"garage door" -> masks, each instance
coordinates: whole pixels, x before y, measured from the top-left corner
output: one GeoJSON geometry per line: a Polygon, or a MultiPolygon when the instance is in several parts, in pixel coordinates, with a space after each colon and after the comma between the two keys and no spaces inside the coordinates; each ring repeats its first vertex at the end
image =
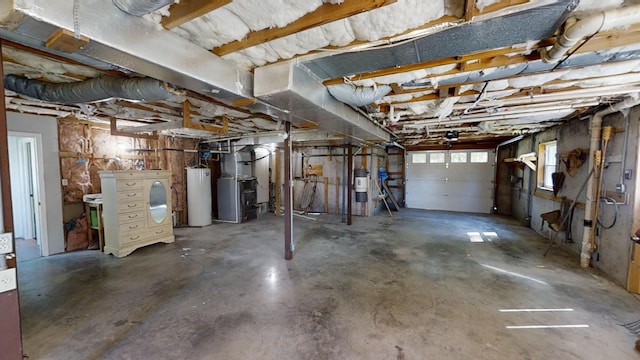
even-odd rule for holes
{"type": "Polygon", "coordinates": [[[407,157],[406,207],[411,208],[465,212],[490,213],[493,205],[494,175],[494,152],[490,150],[451,150],[447,151],[422,151],[408,152],[407,157]]]}

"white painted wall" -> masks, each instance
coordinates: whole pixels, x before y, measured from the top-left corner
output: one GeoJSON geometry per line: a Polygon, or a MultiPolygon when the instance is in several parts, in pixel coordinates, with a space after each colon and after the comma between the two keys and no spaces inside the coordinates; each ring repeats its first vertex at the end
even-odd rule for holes
{"type": "Polygon", "coordinates": [[[40,134],[42,138],[44,170],[45,185],[44,183],[47,218],[45,228],[48,235],[48,253],[43,246],[43,255],[47,255],[64,252],[64,238],[62,212],[62,201],[60,169],[58,142],[58,134],[57,121],[55,117],[31,115],[7,112],[8,130],[18,132],[40,134]]]}

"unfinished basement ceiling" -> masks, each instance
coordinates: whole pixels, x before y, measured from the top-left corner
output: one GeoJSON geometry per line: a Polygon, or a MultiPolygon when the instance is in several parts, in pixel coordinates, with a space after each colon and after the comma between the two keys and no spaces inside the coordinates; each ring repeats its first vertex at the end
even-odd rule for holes
{"type": "MultiPolygon", "coordinates": [[[[0,1],[0,36],[11,41],[3,50],[5,73],[55,83],[75,82],[106,75],[125,77],[151,77],[165,82],[176,93],[162,101],[130,101],[116,98],[82,104],[51,104],[8,90],[6,102],[9,110],[101,121],[117,120],[118,128],[136,132],[157,130],[168,135],[196,137],[211,141],[219,138],[278,133],[284,120],[305,132],[315,129],[314,141],[340,142],[343,137],[375,143],[394,139],[407,146],[438,146],[459,143],[497,143],[521,134],[534,133],[615,102],[632,93],[640,92],[640,20],[622,20],[581,39],[556,62],[543,62],[544,49],[549,49],[568,26],[563,25],[568,18],[587,19],[605,11],[637,11],[640,0],[562,1],[492,0],[451,0],[441,1],[395,0],[266,1],[250,0],[192,1],[167,5],[139,18],[122,11],[110,2],[91,0],[74,5],[74,1],[0,1]],[[68,53],[45,44],[59,27],[86,37],[87,43],[68,53]],[[375,91],[378,96],[365,98],[365,104],[347,106],[329,95],[326,87],[345,86],[359,95],[375,91]],[[183,126],[186,110],[196,129],[183,126]],[[452,132],[460,134],[455,142],[445,135],[452,132]],[[112,28],[116,20],[122,31],[114,32],[112,28]],[[389,85],[384,94],[378,88],[389,85]]],[[[134,6],[155,1],[122,0],[117,3],[134,6]]]]}

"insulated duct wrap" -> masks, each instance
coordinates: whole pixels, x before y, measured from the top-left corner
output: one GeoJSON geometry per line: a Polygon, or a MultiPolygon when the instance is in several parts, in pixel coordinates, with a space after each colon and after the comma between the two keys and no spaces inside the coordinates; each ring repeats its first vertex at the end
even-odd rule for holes
{"type": "Polygon", "coordinates": [[[389,93],[393,89],[387,85],[382,85],[375,87],[358,87],[348,84],[337,84],[327,86],[329,93],[339,101],[352,106],[361,107],[372,103],[380,99],[389,93]]]}
{"type": "Polygon", "coordinates": [[[129,14],[136,16],[143,16],[159,9],[170,4],[174,3],[174,0],[113,0],[113,4],[121,10],[129,14]]]}
{"type": "Polygon", "coordinates": [[[14,92],[44,101],[65,104],[73,104],[98,101],[114,98],[143,101],[155,101],[164,100],[175,96],[166,89],[162,82],[151,78],[140,78],[126,79],[108,76],[100,77],[78,82],[64,83],[50,83],[13,75],[5,75],[4,80],[5,88],[14,92]]]}

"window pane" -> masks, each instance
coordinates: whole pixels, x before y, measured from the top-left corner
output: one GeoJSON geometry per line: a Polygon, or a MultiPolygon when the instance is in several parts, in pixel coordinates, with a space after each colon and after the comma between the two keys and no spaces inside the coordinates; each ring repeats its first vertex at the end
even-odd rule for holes
{"type": "Polygon", "coordinates": [[[426,163],[427,155],[426,153],[413,153],[411,162],[414,164],[421,163],[426,163]]]}
{"type": "Polygon", "coordinates": [[[466,163],[467,161],[467,152],[452,152],[451,155],[451,163],[466,163]]]}
{"type": "Polygon", "coordinates": [[[441,153],[439,152],[437,153],[430,153],[430,163],[444,163],[445,161],[445,153],[441,153]]]}
{"type": "Polygon", "coordinates": [[[557,161],[557,141],[552,141],[540,144],[538,156],[540,163],[538,169],[538,186],[549,190],[553,188],[552,174],[556,171],[557,161]]]}
{"type": "Polygon", "coordinates": [[[471,152],[470,158],[470,162],[473,163],[487,163],[488,161],[488,152],[471,152]]]}

